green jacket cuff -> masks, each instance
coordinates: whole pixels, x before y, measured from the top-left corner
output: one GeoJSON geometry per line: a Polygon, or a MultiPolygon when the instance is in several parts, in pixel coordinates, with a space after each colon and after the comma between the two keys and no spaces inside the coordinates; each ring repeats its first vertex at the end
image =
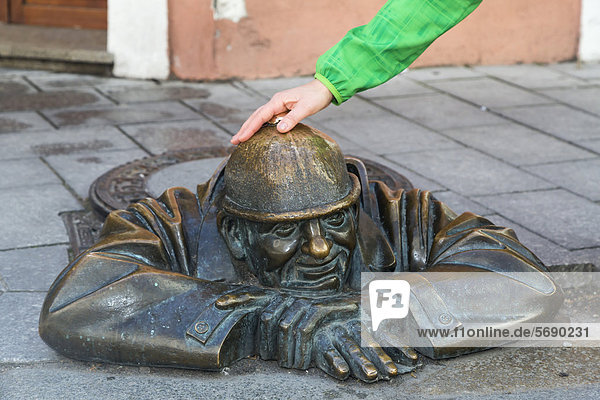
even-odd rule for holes
{"type": "Polygon", "coordinates": [[[334,98],[332,101],[335,105],[339,105],[344,101],[338,90],[336,88],[326,77],[319,73],[317,73],[313,76],[327,87],[327,88],[332,94],[334,98]]]}

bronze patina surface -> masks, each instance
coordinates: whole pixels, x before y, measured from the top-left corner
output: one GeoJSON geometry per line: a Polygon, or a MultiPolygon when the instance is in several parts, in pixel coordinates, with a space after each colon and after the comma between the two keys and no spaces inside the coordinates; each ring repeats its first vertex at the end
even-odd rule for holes
{"type": "MultiPolygon", "coordinates": [[[[344,158],[338,146],[328,136],[301,124],[288,135],[280,135],[273,126],[266,126],[253,138],[237,147],[228,162],[194,193],[184,188],[171,188],[157,199],[147,198],[108,215],[98,242],[80,255],[62,272],[50,289],[40,316],[40,334],[46,343],[64,355],[78,359],[126,364],[206,369],[218,369],[248,355],[277,360],[282,367],[304,369],[314,366],[341,380],[351,375],[368,383],[413,369],[419,354],[410,348],[360,347],[360,272],[414,272],[416,276],[425,271],[486,271],[498,274],[493,284],[499,298],[510,294],[500,312],[493,304],[478,304],[476,291],[463,297],[453,290],[464,281],[437,286],[422,276],[413,293],[421,306],[410,314],[415,321],[429,319],[450,327],[482,316],[492,324],[504,321],[526,322],[555,313],[563,298],[546,274],[544,265],[518,241],[512,230],[494,225],[488,220],[468,212],[458,216],[426,191],[389,187],[386,183],[369,178],[365,165],[358,159],[344,158]],[[524,283],[505,272],[530,272],[536,276],[524,283]]],[[[447,357],[469,352],[454,338],[442,338],[418,351],[430,357],[447,357]]],[[[472,274],[470,280],[476,287],[479,277],[487,274],[472,274]]]]}

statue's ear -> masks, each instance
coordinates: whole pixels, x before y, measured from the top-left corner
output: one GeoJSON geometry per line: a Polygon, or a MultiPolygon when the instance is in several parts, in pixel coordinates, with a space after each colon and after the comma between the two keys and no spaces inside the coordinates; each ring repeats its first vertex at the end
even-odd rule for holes
{"type": "Polygon", "coordinates": [[[219,230],[228,248],[230,253],[235,259],[242,260],[246,257],[244,235],[245,231],[243,221],[238,218],[233,217],[221,212],[217,221],[219,230]]]}

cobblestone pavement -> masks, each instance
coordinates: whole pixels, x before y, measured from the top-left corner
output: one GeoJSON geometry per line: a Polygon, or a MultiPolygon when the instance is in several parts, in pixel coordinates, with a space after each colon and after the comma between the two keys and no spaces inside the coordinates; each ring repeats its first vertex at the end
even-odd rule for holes
{"type": "MultiPolygon", "coordinates": [[[[313,370],[306,372],[281,370],[274,364],[244,360],[228,371],[213,373],[110,366],[66,360],[49,349],[37,336],[37,317],[47,288],[67,263],[68,238],[59,212],[86,209],[88,185],[103,172],[132,160],[169,151],[208,145],[225,145],[249,113],[277,91],[308,81],[311,77],[218,83],[197,83],[141,81],[0,68],[0,398],[92,398],[267,397],[329,398],[394,396],[443,398],[461,396],[468,399],[493,394],[498,398],[562,397],[569,390],[583,397],[598,398],[600,355],[595,349],[496,350],[430,365],[411,376],[369,386],[352,381],[337,383],[313,370]]],[[[393,168],[408,177],[417,187],[428,189],[457,212],[472,211],[486,216],[496,223],[514,228],[520,239],[548,265],[600,262],[600,65],[544,65],[432,68],[409,71],[380,87],[359,95],[340,107],[332,106],[305,122],[335,137],[346,153],[366,157],[393,168]]]]}

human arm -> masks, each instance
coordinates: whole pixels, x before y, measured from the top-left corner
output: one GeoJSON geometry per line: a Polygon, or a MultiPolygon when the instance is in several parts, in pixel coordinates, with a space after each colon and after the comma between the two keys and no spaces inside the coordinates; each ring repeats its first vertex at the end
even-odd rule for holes
{"type": "Polygon", "coordinates": [[[341,40],[318,59],[316,67],[315,81],[305,85],[276,93],[271,100],[252,114],[231,141],[235,145],[248,139],[266,122],[279,113],[293,110],[279,122],[278,130],[283,133],[288,132],[301,120],[323,109],[332,102],[338,106],[356,93],[380,85],[398,74],[407,67],[436,39],[467,16],[480,4],[481,0],[389,0],[368,24],[350,30],[341,40]]]}

